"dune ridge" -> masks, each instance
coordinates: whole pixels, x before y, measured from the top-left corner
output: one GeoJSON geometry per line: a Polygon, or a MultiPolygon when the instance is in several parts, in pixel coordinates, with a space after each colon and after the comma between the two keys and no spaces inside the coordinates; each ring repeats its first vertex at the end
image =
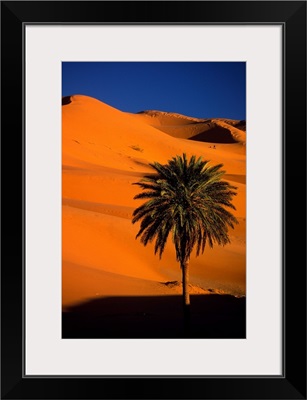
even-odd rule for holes
{"type": "Polygon", "coordinates": [[[223,162],[226,173],[224,178],[236,186],[238,193],[234,200],[235,214],[240,222],[230,234],[231,244],[221,248],[206,249],[203,256],[192,256],[190,276],[192,290],[208,293],[223,293],[245,296],[246,259],[245,242],[246,228],[246,134],[243,129],[245,121],[221,119],[199,119],[178,114],[151,110],[135,114],[124,112],[88,96],[72,95],[63,99],[62,112],[62,269],[63,280],[62,293],[63,307],[99,296],[125,294],[130,295],[145,294],[158,295],[180,293],[180,284],[170,287],[164,283],[181,281],[181,273],[171,241],[167,245],[161,261],[154,253],[152,244],[145,247],[135,239],[138,227],[131,223],[132,211],[143,202],[132,199],[140,191],[133,183],[139,181],[144,174],[151,171],[149,164],[155,161],[164,163],[176,155],[185,152],[189,157],[193,154],[200,156],[214,164],[223,162]]]}
{"type": "Polygon", "coordinates": [[[186,116],[176,113],[165,112],[154,110],[148,110],[138,113],[136,116],[143,121],[165,133],[177,138],[187,139],[215,143],[240,143],[245,145],[246,141],[246,134],[245,129],[246,125],[245,121],[218,118],[208,119],[210,118],[202,119],[186,116]]]}

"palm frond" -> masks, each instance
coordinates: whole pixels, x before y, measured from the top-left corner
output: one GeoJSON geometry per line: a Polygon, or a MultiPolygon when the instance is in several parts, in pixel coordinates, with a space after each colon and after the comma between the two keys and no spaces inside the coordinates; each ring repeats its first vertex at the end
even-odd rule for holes
{"type": "Polygon", "coordinates": [[[235,210],[232,200],[237,193],[237,188],[222,180],[224,173],[223,164],[212,165],[200,157],[192,156],[189,160],[185,153],[181,156],[177,155],[164,165],[157,162],[150,164],[155,172],[151,174],[146,174],[144,178],[134,184],[139,186],[143,191],[135,196],[134,199],[148,199],[145,203],[134,210],[132,223],[141,222],[137,236],[145,246],[155,240],[154,252],[162,256],[168,238],[171,232],[173,242],[175,246],[177,260],[184,263],[188,258],[196,245],[196,256],[203,253],[207,244],[211,247],[215,244],[224,245],[230,242],[228,234],[229,228],[233,228],[238,221],[227,208],[235,210]]]}

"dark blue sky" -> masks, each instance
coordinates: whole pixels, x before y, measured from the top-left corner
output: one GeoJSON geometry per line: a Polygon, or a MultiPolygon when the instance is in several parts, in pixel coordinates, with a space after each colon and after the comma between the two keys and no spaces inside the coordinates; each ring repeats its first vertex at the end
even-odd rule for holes
{"type": "Polygon", "coordinates": [[[62,96],[81,94],[94,97],[122,111],[131,112],[137,112],[151,109],[170,112],[174,112],[198,118],[217,118],[246,119],[246,70],[244,62],[62,62],[62,96]]]}

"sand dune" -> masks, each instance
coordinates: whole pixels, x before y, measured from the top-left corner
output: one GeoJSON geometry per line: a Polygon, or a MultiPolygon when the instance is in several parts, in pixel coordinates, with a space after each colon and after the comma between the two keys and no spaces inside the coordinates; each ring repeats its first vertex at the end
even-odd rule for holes
{"type": "Polygon", "coordinates": [[[181,281],[181,272],[176,260],[172,243],[168,243],[161,261],[153,252],[153,246],[149,245],[145,248],[135,237],[139,227],[131,223],[132,212],[142,201],[132,200],[140,189],[132,183],[139,181],[144,173],[151,171],[148,164],[154,161],[164,163],[175,155],[185,152],[188,156],[195,154],[211,162],[224,164],[225,178],[238,187],[238,194],[233,201],[237,209],[235,213],[240,223],[230,234],[231,244],[222,248],[206,249],[203,256],[192,256],[190,276],[192,289],[204,293],[228,293],[240,296],[245,295],[245,278],[246,192],[245,188],[246,174],[246,162],[244,121],[220,119],[197,119],[176,114],[157,111],[148,111],[137,114],[125,113],[95,99],[80,94],[63,98],[62,104],[62,190],[63,204],[62,211],[63,307],[101,296],[112,295],[167,295],[181,292],[180,286],[162,285],[166,282],[181,281]]]}
{"type": "Polygon", "coordinates": [[[245,128],[245,121],[222,119],[199,119],[175,113],[169,113],[158,111],[150,110],[134,115],[138,120],[141,120],[153,127],[174,137],[184,139],[188,139],[212,143],[240,143],[245,144],[246,140],[245,128]]]}

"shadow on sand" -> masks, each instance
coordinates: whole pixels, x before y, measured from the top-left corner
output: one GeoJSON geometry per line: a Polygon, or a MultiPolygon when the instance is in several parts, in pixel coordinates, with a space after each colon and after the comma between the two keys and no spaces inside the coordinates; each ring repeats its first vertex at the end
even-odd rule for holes
{"type": "Polygon", "coordinates": [[[214,127],[204,131],[190,138],[190,140],[197,141],[212,143],[218,143],[225,144],[236,143],[236,141],[233,137],[231,133],[228,129],[218,126],[214,126],[214,127]]]}
{"type": "MultiPolygon", "coordinates": [[[[184,338],[183,317],[182,296],[123,296],[121,297],[107,297],[93,299],[65,310],[62,315],[62,338],[184,338]]],[[[191,295],[190,338],[246,338],[246,305],[245,298],[238,298],[228,295],[213,295],[191,295]]]]}
{"type": "Polygon", "coordinates": [[[62,97],[62,105],[67,105],[71,103],[72,102],[71,100],[71,96],[66,96],[62,97]]]}

